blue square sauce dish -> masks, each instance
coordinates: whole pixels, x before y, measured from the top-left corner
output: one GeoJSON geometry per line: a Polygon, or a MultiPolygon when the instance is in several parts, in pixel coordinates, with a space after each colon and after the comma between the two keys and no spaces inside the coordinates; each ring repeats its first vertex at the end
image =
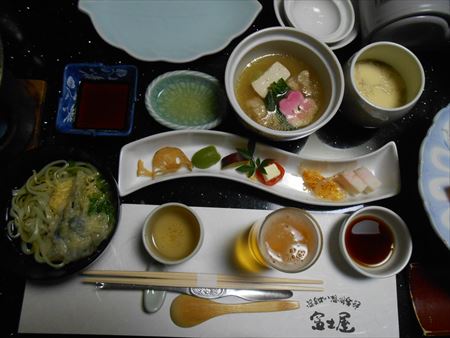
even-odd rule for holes
{"type": "Polygon", "coordinates": [[[137,84],[137,68],[132,65],[106,65],[99,63],[80,63],[66,65],[63,78],[63,86],[57,113],[56,126],[58,131],[62,133],[97,136],[126,136],[130,134],[133,126],[137,84]]]}

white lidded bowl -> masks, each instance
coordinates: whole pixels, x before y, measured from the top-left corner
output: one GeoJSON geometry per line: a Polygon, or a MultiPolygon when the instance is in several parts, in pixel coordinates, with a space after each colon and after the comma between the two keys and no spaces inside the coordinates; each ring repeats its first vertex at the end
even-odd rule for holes
{"type": "Polygon", "coordinates": [[[342,101],[344,90],[344,79],[341,66],[336,56],[326,44],[305,33],[289,27],[271,27],[256,32],[248,36],[237,45],[228,59],[225,72],[225,85],[228,98],[234,110],[246,126],[260,135],[276,141],[288,141],[303,138],[313,133],[330,121],[337,111],[342,101]],[[320,117],[312,123],[304,127],[294,130],[284,131],[276,130],[260,125],[249,117],[240,106],[236,98],[235,89],[240,75],[246,66],[253,60],[262,56],[275,53],[286,54],[297,56],[314,69],[322,86],[324,93],[324,110],[320,117]]]}
{"type": "Polygon", "coordinates": [[[348,217],[343,223],[340,229],[339,238],[339,248],[344,258],[351,267],[367,277],[376,278],[384,278],[396,275],[407,265],[412,253],[412,241],[408,227],[399,215],[389,209],[378,206],[368,206],[360,209],[348,217]],[[346,240],[346,234],[347,230],[355,220],[365,216],[374,217],[384,222],[389,228],[393,237],[393,249],[391,254],[386,260],[379,264],[371,266],[359,263],[355,258],[350,255],[346,240]]]}
{"type": "Polygon", "coordinates": [[[307,0],[283,0],[284,10],[289,24],[299,30],[306,32],[315,36],[322,41],[328,43],[336,43],[346,38],[352,30],[355,24],[355,14],[351,0],[329,0],[325,1],[307,0]]]}

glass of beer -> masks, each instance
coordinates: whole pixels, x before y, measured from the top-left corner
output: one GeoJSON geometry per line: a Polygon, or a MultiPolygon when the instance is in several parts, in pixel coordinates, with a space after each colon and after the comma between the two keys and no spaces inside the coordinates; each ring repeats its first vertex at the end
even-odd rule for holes
{"type": "Polygon", "coordinates": [[[271,267],[280,271],[292,273],[299,272],[305,270],[314,264],[321,254],[323,243],[323,236],[319,225],[313,217],[307,212],[301,209],[291,207],[287,207],[276,210],[263,219],[256,221],[249,230],[248,239],[249,250],[253,258],[260,264],[267,267],[271,267]]]}

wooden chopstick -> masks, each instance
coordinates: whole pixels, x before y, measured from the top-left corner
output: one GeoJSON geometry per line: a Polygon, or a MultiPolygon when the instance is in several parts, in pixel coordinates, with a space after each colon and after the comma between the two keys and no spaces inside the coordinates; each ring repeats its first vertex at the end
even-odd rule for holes
{"type": "Polygon", "coordinates": [[[131,278],[109,277],[87,277],[82,279],[82,283],[88,283],[97,284],[101,283],[116,284],[152,286],[185,287],[195,287],[218,288],[248,289],[261,290],[280,290],[303,291],[323,291],[322,287],[303,286],[267,283],[256,283],[234,282],[218,282],[213,286],[208,283],[202,284],[202,282],[197,280],[191,279],[186,280],[176,279],[150,278],[131,278]]]}
{"type": "Polygon", "coordinates": [[[171,279],[176,280],[180,279],[185,280],[193,280],[195,281],[203,279],[214,279],[218,282],[233,282],[256,283],[271,283],[294,284],[323,284],[322,280],[299,279],[293,278],[283,278],[259,276],[254,277],[238,275],[209,274],[182,272],[163,272],[141,271],[131,271],[109,270],[88,270],[81,273],[87,275],[117,277],[121,277],[167,279],[171,279]]]}

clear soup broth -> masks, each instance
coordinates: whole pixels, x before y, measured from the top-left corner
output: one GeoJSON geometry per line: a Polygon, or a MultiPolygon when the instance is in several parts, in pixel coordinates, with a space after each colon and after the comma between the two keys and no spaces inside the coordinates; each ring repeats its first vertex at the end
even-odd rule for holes
{"type": "Polygon", "coordinates": [[[147,244],[152,247],[154,251],[158,252],[162,258],[173,261],[182,259],[190,255],[195,249],[200,239],[200,227],[194,215],[184,208],[174,206],[169,208],[162,209],[154,215],[151,220],[152,224],[148,229],[147,238],[147,244]]]}
{"type": "Polygon", "coordinates": [[[244,69],[238,78],[235,90],[236,97],[240,106],[247,115],[253,120],[259,124],[271,129],[284,131],[299,129],[314,122],[320,117],[324,110],[324,90],[314,69],[300,59],[288,54],[269,54],[251,61],[244,69]],[[317,106],[317,110],[312,119],[300,127],[295,127],[286,122],[281,113],[269,111],[265,106],[264,99],[258,95],[252,86],[252,82],[256,80],[268,70],[275,62],[279,62],[290,71],[290,76],[285,80],[290,89],[299,91],[303,94],[305,98],[312,99],[317,106]]]}

